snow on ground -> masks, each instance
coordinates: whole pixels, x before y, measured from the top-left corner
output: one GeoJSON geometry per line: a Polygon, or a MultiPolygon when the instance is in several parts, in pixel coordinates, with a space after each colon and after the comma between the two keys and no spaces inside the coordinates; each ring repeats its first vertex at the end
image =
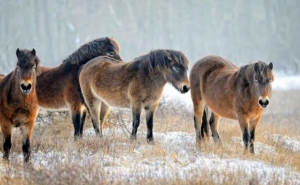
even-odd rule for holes
{"type": "Polygon", "coordinates": [[[267,134],[264,136],[270,139],[280,145],[284,148],[291,151],[295,153],[300,153],[300,142],[291,138],[287,136],[285,136],[278,134],[267,134]]]}
{"type": "MultiPolygon", "coordinates": [[[[241,178],[241,184],[248,183],[252,179],[257,179],[262,184],[267,184],[275,178],[279,184],[285,183],[290,184],[300,184],[300,174],[287,167],[279,167],[262,161],[227,157],[220,157],[212,153],[204,154],[195,147],[195,134],[184,132],[174,132],[162,133],[154,132],[155,141],[155,145],[150,145],[143,141],[137,145],[130,142],[126,143],[122,142],[115,142],[110,145],[110,148],[117,147],[127,152],[121,153],[109,152],[83,153],[79,153],[75,151],[64,152],[48,151],[40,151],[32,153],[32,163],[35,168],[45,168],[51,170],[55,170],[55,166],[59,164],[66,163],[78,162],[78,156],[80,156],[80,165],[84,166],[87,164],[98,164],[105,173],[106,178],[113,181],[117,179],[121,181],[124,179],[133,184],[138,177],[143,177],[155,179],[173,179],[176,177],[183,180],[195,178],[199,179],[203,178],[212,178],[215,183],[220,184],[233,177],[241,178]],[[128,152],[128,148],[132,148],[132,152],[128,152]],[[150,155],[152,151],[155,155],[150,155]]],[[[124,135],[121,128],[115,129],[105,129],[103,133],[104,137],[113,134],[124,135]]],[[[21,162],[23,159],[22,155],[14,152],[11,157],[21,162]]],[[[94,130],[91,128],[85,131],[84,136],[91,135],[90,137],[95,137],[94,130]]],[[[274,152],[272,147],[257,144],[258,148],[262,147],[274,152]]],[[[1,173],[7,169],[3,165],[0,169],[1,173]]]]}

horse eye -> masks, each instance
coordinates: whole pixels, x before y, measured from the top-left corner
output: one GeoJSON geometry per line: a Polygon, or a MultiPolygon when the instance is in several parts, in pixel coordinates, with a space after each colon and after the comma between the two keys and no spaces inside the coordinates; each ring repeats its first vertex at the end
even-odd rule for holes
{"type": "Polygon", "coordinates": [[[178,72],[180,70],[179,67],[172,67],[172,69],[176,72],[178,72]]]}
{"type": "Polygon", "coordinates": [[[110,56],[114,56],[114,52],[110,52],[106,55],[110,56]]]}

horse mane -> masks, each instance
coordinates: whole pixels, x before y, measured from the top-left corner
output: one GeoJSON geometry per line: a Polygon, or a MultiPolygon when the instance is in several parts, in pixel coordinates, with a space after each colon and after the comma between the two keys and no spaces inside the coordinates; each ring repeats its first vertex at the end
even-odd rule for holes
{"type": "Polygon", "coordinates": [[[86,63],[90,60],[98,56],[104,55],[103,54],[103,52],[105,49],[106,48],[110,49],[114,51],[119,51],[119,45],[117,41],[112,38],[106,37],[102,37],[104,38],[99,38],[82,45],[75,52],[70,55],[65,59],[64,59],[62,63],[66,63],[76,65],[82,65],[86,63]]]}
{"type": "Polygon", "coordinates": [[[239,68],[237,75],[238,78],[244,75],[244,74],[246,70],[249,66],[250,64],[246,65],[245,65],[239,68]]]}
{"type": "Polygon", "coordinates": [[[174,50],[159,49],[155,50],[152,50],[150,53],[146,54],[143,55],[134,59],[134,62],[139,62],[143,61],[147,63],[149,65],[147,66],[149,70],[157,69],[161,70],[165,68],[170,67],[170,62],[169,58],[171,57],[173,62],[174,61],[180,63],[185,63],[183,62],[188,61],[186,57],[184,56],[182,52],[174,50]]]}

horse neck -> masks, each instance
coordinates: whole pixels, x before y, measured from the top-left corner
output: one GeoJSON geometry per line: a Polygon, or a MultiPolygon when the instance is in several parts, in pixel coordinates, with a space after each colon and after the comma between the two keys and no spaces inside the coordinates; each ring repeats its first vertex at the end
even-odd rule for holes
{"type": "MultiPolygon", "coordinates": [[[[140,78],[145,80],[143,81],[147,81],[147,84],[150,85],[158,87],[164,86],[167,83],[166,78],[164,74],[164,69],[158,69],[158,67],[151,68],[149,67],[149,63],[146,61],[140,61],[138,70],[133,68],[135,67],[129,67],[133,70],[137,70],[137,71],[136,75],[140,78]]],[[[135,61],[130,64],[132,66],[136,65],[135,61]]]]}
{"type": "Polygon", "coordinates": [[[242,78],[240,79],[236,79],[238,80],[242,80],[242,82],[243,84],[246,79],[249,84],[250,92],[252,96],[253,94],[253,97],[256,97],[256,94],[254,84],[254,72],[255,74],[254,68],[254,64],[249,64],[251,65],[248,65],[246,69],[245,69],[243,73],[245,74],[241,75],[242,78]]]}

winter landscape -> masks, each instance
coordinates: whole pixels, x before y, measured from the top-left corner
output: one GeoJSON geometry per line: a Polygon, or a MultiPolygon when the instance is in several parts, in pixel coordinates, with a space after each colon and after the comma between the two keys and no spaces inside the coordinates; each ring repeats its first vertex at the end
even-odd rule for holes
{"type": "MultiPolygon", "coordinates": [[[[162,1],[156,0],[120,0],[116,1],[106,0],[97,1],[91,0],[82,1],[56,0],[46,1],[28,0],[0,1],[0,73],[6,75],[16,68],[16,48],[35,48],[43,66],[56,67],[67,57],[83,44],[100,37],[113,37],[120,45],[120,55],[125,63],[152,50],[166,48],[182,51],[190,61],[188,73],[196,61],[205,56],[213,54],[223,56],[239,66],[260,60],[273,63],[275,79],[272,85],[273,89],[269,106],[264,110],[262,118],[256,130],[255,147],[255,154],[244,153],[242,134],[238,121],[221,118],[219,130],[221,143],[214,143],[212,136],[207,143],[197,144],[193,118],[193,109],[190,92],[182,94],[169,84],[166,85],[157,111],[154,117],[154,144],[148,144],[146,138],[147,131],[144,112],[141,116],[141,123],[137,133],[137,140],[129,139],[132,128],[131,110],[112,109],[104,128],[102,138],[96,135],[89,115],[86,120],[82,139],[74,140],[74,128],[68,111],[40,109],[35,125],[31,143],[31,164],[23,163],[21,136],[20,128],[14,128],[13,132],[11,153],[9,162],[2,160],[3,150],[2,141],[0,147],[0,184],[43,184],[62,185],[69,184],[184,184],[285,184],[292,185],[300,184],[300,70],[299,33],[300,1],[264,0],[244,1],[240,0],[228,1],[202,0],[185,1],[171,0],[162,1]]],[[[1,141],[4,135],[0,132],[1,141]]]]}

